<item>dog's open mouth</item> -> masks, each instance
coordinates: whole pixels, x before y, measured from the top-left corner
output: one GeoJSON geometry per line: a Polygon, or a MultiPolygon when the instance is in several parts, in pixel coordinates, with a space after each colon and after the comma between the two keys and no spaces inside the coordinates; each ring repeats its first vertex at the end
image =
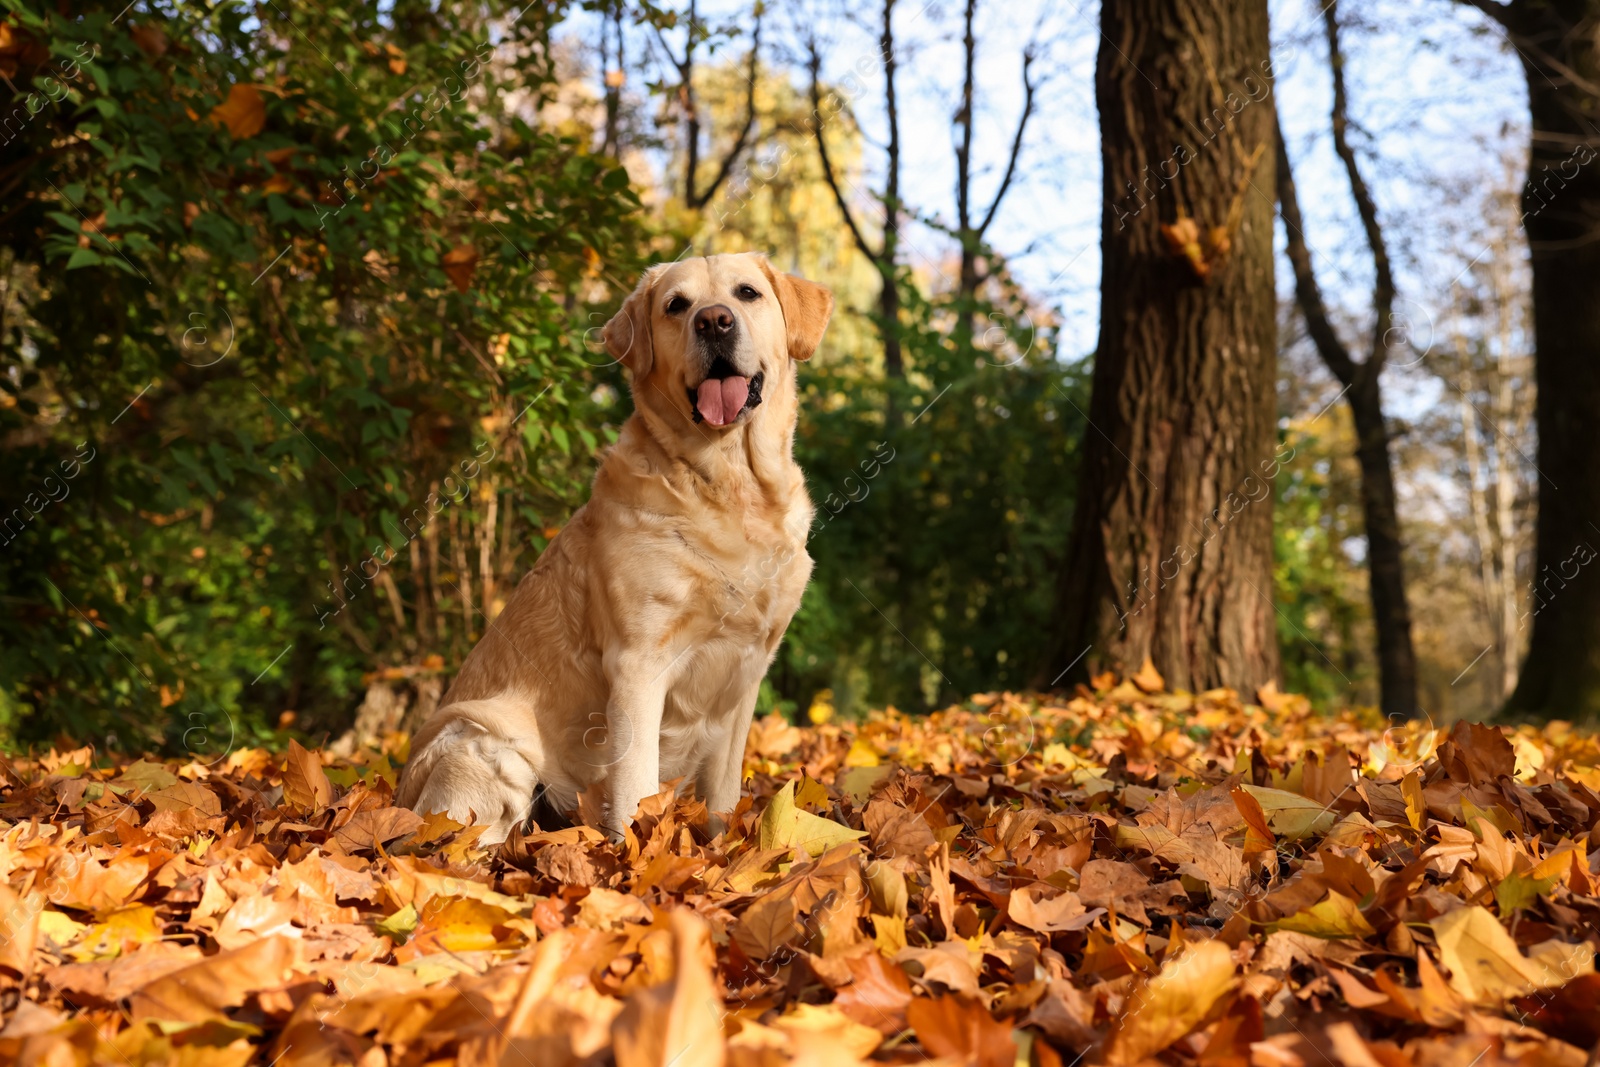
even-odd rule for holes
{"type": "Polygon", "coordinates": [[[719,356],[713,363],[705,379],[698,388],[687,390],[696,423],[703,421],[713,426],[724,427],[732,424],[746,411],[760,405],[764,372],[759,372],[750,379],[740,375],[726,358],[719,356]]]}

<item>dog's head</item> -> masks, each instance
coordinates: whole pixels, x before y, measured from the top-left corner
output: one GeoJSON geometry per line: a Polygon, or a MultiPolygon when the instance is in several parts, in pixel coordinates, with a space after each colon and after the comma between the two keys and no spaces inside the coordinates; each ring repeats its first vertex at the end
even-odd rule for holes
{"type": "Polygon", "coordinates": [[[825,287],[775,270],[761,253],[715,255],[651,267],[602,333],[608,351],[630,369],[636,407],[650,409],[672,423],[674,414],[710,433],[722,432],[752,418],[765,397],[793,392],[792,361],[808,359],[814,353],[832,312],[833,298],[825,287]]]}

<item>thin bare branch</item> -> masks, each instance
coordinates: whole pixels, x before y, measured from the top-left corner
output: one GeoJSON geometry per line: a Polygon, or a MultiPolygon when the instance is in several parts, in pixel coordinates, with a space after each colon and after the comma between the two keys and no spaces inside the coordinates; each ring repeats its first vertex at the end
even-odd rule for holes
{"type": "Polygon", "coordinates": [[[976,42],[974,27],[977,0],[966,0],[964,11],[963,36],[962,40],[964,60],[961,100],[954,122],[960,130],[960,139],[956,148],[957,181],[956,194],[958,227],[965,240],[970,228],[970,169],[974,130],[974,112],[976,61],[976,42]]]}
{"type": "Polygon", "coordinates": [[[1390,329],[1396,287],[1373,196],[1360,171],[1357,158],[1348,138],[1348,100],[1344,72],[1344,59],[1340,45],[1337,0],[1330,0],[1323,12],[1330,59],[1333,89],[1331,126],[1334,149],[1343,163],[1374,264],[1373,309],[1375,318],[1372,342],[1365,372],[1375,374],[1379,372],[1386,355],[1385,337],[1390,329]]]}
{"type": "Polygon", "coordinates": [[[1285,224],[1288,257],[1295,277],[1297,302],[1307,326],[1307,330],[1321,358],[1342,384],[1348,387],[1354,383],[1358,368],[1333,326],[1316,279],[1310,253],[1304,235],[1304,224],[1299,205],[1292,169],[1280,123],[1274,119],[1277,151],[1277,188],[1281,214],[1285,224]]]}
{"type": "Polygon", "coordinates": [[[883,272],[887,284],[891,284],[899,236],[900,194],[900,129],[896,82],[898,55],[892,24],[892,16],[895,0],[884,0],[882,10],[882,27],[879,41],[885,80],[885,105],[888,128],[887,169],[884,203],[885,212],[879,268],[883,272]]]}
{"type": "Polygon", "coordinates": [[[1034,110],[1036,84],[1030,77],[1034,54],[1031,48],[1024,52],[1022,70],[1024,90],[1023,105],[1012,143],[1006,171],[982,222],[975,231],[980,239],[993,221],[1014,177],[1028,122],[1034,110]]]}
{"type": "Polygon", "coordinates": [[[759,55],[761,44],[761,8],[758,3],[746,76],[745,118],[733,144],[722,158],[715,176],[709,185],[698,195],[694,194],[691,175],[687,199],[691,207],[698,209],[708,203],[729,176],[733,167],[745,149],[754,126],[755,119],[759,55]]]}
{"type": "Polygon", "coordinates": [[[817,144],[823,175],[857,247],[864,256],[876,262],[877,256],[865,240],[839,184],[827,147],[824,129],[826,124],[823,117],[820,80],[820,53],[815,39],[808,39],[810,79],[810,95],[812,104],[811,129],[817,144]]]}

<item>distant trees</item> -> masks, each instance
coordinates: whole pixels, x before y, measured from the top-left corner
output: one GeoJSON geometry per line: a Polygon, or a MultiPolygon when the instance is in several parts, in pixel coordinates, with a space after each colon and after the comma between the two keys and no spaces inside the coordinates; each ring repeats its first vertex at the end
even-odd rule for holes
{"type": "Polygon", "coordinates": [[[1362,502],[1370,592],[1380,675],[1380,705],[1386,715],[1409,717],[1417,712],[1417,673],[1403,563],[1404,548],[1399,519],[1389,432],[1382,405],[1381,376],[1392,349],[1406,349],[1406,328],[1395,312],[1396,283],[1375,201],[1361,170],[1349,136],[1348,98],[1336,0],[1330,0],[1322,10],[1333,86],[1330,124],[1335,151],[1343,166],[1373,265],[1372,324],[1363,359],[1355,358],[1335,329],[1316,278],[1291,165],[1281,129],[1275,130],[1278,194],[1299,309],[1320,357],[1343,387],[1341,394],[1352,414],[1357,435],[1356,454],[1361,470],[1362,502]]]}
{"type": "MultiPolygon", "coordinates": [[[[761,48],[762,5],[758,3],[752,16],[751,43],[746,62],[742,119],[735,127],[732,138],[716,159],[709,177],[701,175],[704,134],[709,133],[695,80],[697,52],[712,34],[699,16],[696,0],[690,0],[683,14],[684,40],[681,53],[675,52],[663,34],[659,22],[651,22],[657,40],[677,78],[668,90],[669,111],[682,127],[682,174],[680,192],[685,204],[695,211],[705,207],[729,178],[749,145],[756,118],[756,99],[761,48]]],[[[602,22],[613,30],[602,39],[602,63],[607,57],[604,45],[614,37],[619,64],[624,53],[620,5],[616,14],[602,22]]],[[[612,86],[608,82],[606,101],[606,144],[614,143],[616,101],[612,86]]]]}
{"type": "Polygon", "coordinates": [[[1272,593],[1272,480],[1277,471],[1275,389],[1276,343],[1272,199],[1258,190],[1274,188],[1274,106],[1266,0],[1134,0],[1103,6],[1095,87],[1101,115],[1103,180],[1101,317],[1077,509],[1058,593],[1055,627],[1038,680],[1047,686],[1092,664],[1133,669],[1148,655],[1170,684],[1195,689],[1227,684],[1248,691],[1276,677],[1279,663],[1272,593]]]}
{"type": "Polygon", "coordinates": [[[824,178],[856,249],[877,269],[880,279],[877,308],[877,323],[883,346],[883,368],[889,378],[904,378],[905,367],[901,335],[901,297],[898,280],[900,235],[905,213],[901,193],[901,133],[898,95],[899,47],[896,42],[894,11],[896,0],[881,0],[878,57],[884,80],[884,106],[886,129],[884,186],[879,198],[884,213],[876,242],[871,240],[842,186],[839,170],[830,156],[826,128],[830,119],[840,113],[844,104],[824,91],[821,72],[823,57],[818,38],[813,34],[806,37],[811,104],[810,122],[824,178]]]}
{"type": "Polygon", "coordinates": [[[979,6],[978,0],[964,0],[962,37],[963,71],[958,108],[955,115],[956,138],[956,235],[960,245],[957,293],[959,305],[954,340],[959,350],[973,347],[975,333],[974,320],[976,296],[984,278],[982,271],[984,240],[1016,176],[1028,126],[1034,110],[1037,85],[1033,70],[1036,42],[1025,44],[1020,57],[1023,100],[997,185],[986,208],[977,208],[974,190],[974,137],[976,125],[978,40],[974,25],[979,6]]]}
{"type": "Polygon", "coordinates": [[[1542,598],[1530,594],[1535,522],[1533,493],[1538,476],[1530,461],[1535,436],[1532,338],[1528,267],[1518,235],[1521,223],[1522,160],[1507,160],[1504,185],[1485,191],[1482,214],[1455,222],[1462,232],[1459,260],[1471,264],[1452,285],[1450,313],[1444,327],[1444,344],[1436,344],[1431,362],[1455,408],[1447,416],[1466,490],[1475,557],[1476,602],[1487,647],[1481,641],[1465,655],[1481,657],[1478,688],[1486,707],[1500,708],[1515,690],[1529,632],[1542,598]]]}

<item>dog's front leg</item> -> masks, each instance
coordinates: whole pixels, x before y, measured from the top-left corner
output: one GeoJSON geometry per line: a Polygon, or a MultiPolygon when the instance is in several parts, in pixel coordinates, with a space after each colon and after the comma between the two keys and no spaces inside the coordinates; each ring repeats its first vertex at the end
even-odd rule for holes
{"type": "Polygon", "coordinates": [[[731,717],[730,730],[723,743],[710,753],[698,776],[697,784],[711,814],[711,831],[717,833],[724,829],[723,815],[731,813],[738,803],[743,781],[743,763],[747,740],[760,687],[759,680],[740,699],[731,717]]]}
{"type": "Polygon", "coordinates": [[[641,800],[658,792],[660,787],[660,733],[666,688],[663,667],[653,662],[623,659],[610,672],[611,689],[607,710],[608,775],[607,800],[604,830],[617,841],[623,839],[641,800]]]}

